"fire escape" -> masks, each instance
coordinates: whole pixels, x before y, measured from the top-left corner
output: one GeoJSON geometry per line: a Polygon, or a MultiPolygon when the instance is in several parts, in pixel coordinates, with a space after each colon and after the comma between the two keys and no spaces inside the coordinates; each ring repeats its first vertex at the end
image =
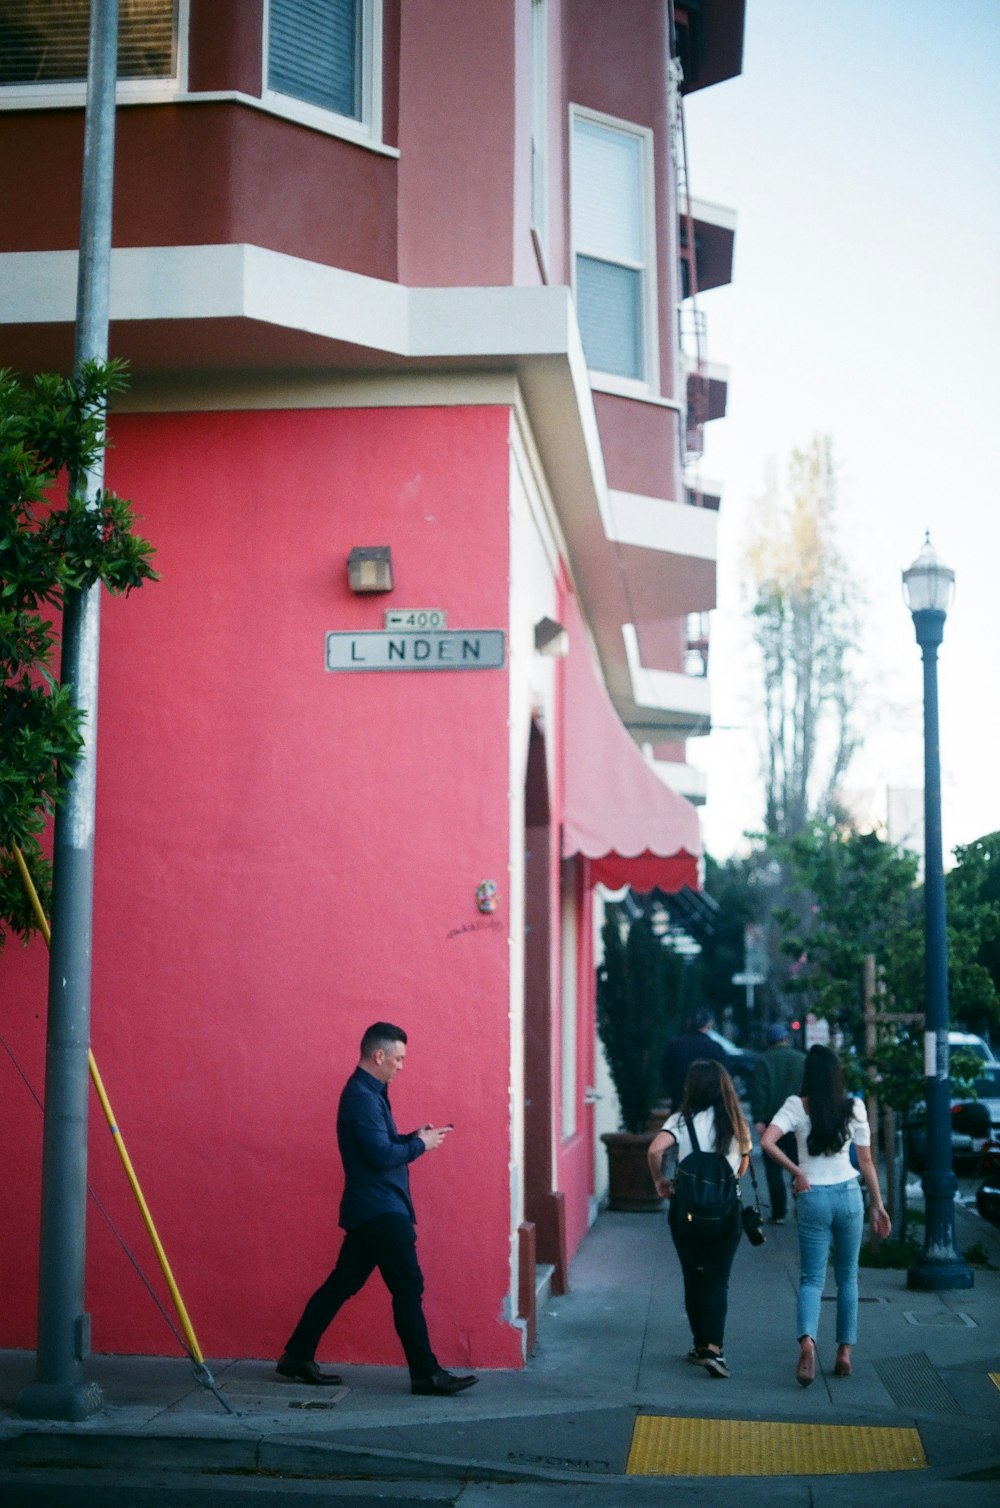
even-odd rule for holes
{"type": "Polygon", "coordinates": [[[679,243],[681,299],[678,311],[678,337],[681,368],[686,377],[684,438],[684,465],[694,473],[690,489],[692,502],[700,507],[703,501],[698,470],[704,449],[704,425],[708,418],[709,380],[707,370],[707,339],[705,314],[698,307],[697,251],[689,181],[688,158],[682,90],[682,69],[678,58],[670,62],[671,140],[676,198],[680,226],[679,243]]]}
{"type": "MultiPolygon", "coordinates": [[[[669,91],[672,126],[670,136],[679,227],[680,300],[678,306],[678,341],[679,363],[685,386],[683,457],[689,500],[693,506],[702,507],[705,501],[701,485],[700,464],[704,450],[704,426],[708,418],[707,332],[705,315],[697,306],[697,252],[690,188],[682,88],[683,72],[679,59],[670,61],[669,91]]],[[[704,677],[708,675],[708,613],[688,614],[684,666],[686,674],[704,677]]]]}

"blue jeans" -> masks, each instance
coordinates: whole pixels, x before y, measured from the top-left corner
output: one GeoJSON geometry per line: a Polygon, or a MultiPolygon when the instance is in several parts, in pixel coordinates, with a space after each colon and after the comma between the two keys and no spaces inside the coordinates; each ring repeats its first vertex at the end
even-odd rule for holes
{"type": "Polygon", "coordinates": [[[809,1191],[797,1196],[797,1220],[800,1257],[800,1283],[797,1308],[797,1335],[817,1339],[822,1295],[832,1237],[837,1298],[836,1340],[838,1345],[853,1345],[857,1340],[858,1260],[864,1217],[861,1189],[857,1178],[833,1185],[813,1185],[809,1191]]]}

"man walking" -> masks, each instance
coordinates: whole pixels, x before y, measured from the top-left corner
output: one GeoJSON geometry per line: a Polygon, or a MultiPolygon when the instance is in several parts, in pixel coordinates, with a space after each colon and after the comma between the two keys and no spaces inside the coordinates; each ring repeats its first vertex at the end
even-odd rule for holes
{"type": "MultiPolygon", "coordinates": [[[[805,1055],[791,1045],[788,1029],[784,1023],[776,1022],[768,1027],[766,1035],[767,1048],[754,1067],[750,1082],[750,1098],[751,1114],[758,1136],[762,1134],[786,1099],[800,1091],[805,1061],[805,1055]]],[[[763,1158],[771,1205],[771,1223],[783,1224],[787,1214],[787,1188],[784,1169],[770,1157],[763,1158]]],[[[781,1137],[778,1145],[788,1158],[796,1161],[797,1151],[794,1132],[781,1137]]]]}
{"type": "Polygon", "coordinates": [[[404,1030],[385,1021],[371,1025],[362,1038],[359,1063],[343,1090],[338,1108],[337,1139],[346,1178],[338,1222],[346,1233],[335,1268],[310,1299],[275,1368],[280,1376],[312,1385],[338,1385],[342,1380],[335,1374],[322,1372],[314,1359],[319,1340],[345,1301],[360,1291],[376,1266],[391,1294],[394,1324],[403,1348],[414,1394],[451,1396],[475,1384],[476,1376],[456,1376],[441,1367],[432,1351],[422,1306],[423,1278],[416,1252],[415,1215],[409,1189],[408,1164],[424,1153],[440,1147],[451,1128],[425,1126],[405,1136],[397,1132],[388,1099],[388,1085],[404,1064],[407,1036],[404,1030]]]}
{"type": "Polygon", "coordinates": [[[672,1110],[677,1111],[681,1102],[686,1075],[691,1063],[697,1060],[716,1061],[727,1067],[726,1050],[708,1034],[716,1019],[710,1009],[703,1007],[697,1010],[683,1031],[667,1044],[661,1066],[662,1076],[672,1110]]]}

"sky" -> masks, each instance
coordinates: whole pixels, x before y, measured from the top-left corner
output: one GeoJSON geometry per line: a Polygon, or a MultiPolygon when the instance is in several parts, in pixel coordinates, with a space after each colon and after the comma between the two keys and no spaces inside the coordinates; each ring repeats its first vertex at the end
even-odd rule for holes
{"type": "Polygon", "coordinates": [[[910,615],[901,599],[900,578],[929,532],[937,554],[957,575],[939,661],[942,817],[946,865],[953,847],[1000,828],[1000,232],[1000,0],[748,0],[743,75],[685,98],[691,194],[737,210],[733,282],[698,299],[708,321],[708,359],[729,367],[728,416],[707,426],[702,476],[722,484],[718,600],[711,631],[712,734],[688,743],[688,758],[709,776],[703,826],[706,849],[720,860],[746,846],[741,835],[761,824],[762,798],[749,628],[741,588],[740,559],[751,509],[772,458],[783,470],[793,448],[830,434],[838,467],[838,542],[860,583],[865,603],[862,619],[863,739],[846,783],[863,791],[923,785],[922,669],[910,615]]]}

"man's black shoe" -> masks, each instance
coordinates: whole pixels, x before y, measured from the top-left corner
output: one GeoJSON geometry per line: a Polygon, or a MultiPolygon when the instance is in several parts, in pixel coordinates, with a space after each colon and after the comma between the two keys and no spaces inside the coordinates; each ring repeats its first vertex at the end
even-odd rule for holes
{"type": "Polygon", "coordinates": [[[413,1394],[422,1395],[452,1396],[474,1385],[479,1379],[475,1376],[458,1376],[440,1368],[436,1373],[427,1378],[411,1378],[411,1389],[413,1394]]]}
{"type": "Polygon", "coordinates": [[[279,1376],[313,1386],[337,1386],[342,1384],[342,1378],[336,1374],[322,1372],[314,1360],[303,1360],[294,1358],[284,1353],[276,1365],[276,1372],[279,1376]]]}

